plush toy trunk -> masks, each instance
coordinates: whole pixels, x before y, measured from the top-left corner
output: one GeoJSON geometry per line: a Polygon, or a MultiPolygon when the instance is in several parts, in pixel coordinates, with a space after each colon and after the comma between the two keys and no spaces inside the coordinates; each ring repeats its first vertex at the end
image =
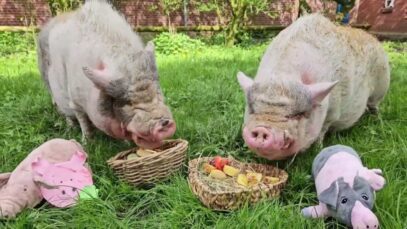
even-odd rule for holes
{"type": "Polygon", "coordinates": [[[119,153],[115,156],[109,159],[107,162],[119,178],[127,182],[136,186],[149,185],[164,180],[170,176],[180,168],[185,160],[188,143],[186,140],[179,139],[175,140],[166,140],[163,146],[160,147],[156,153],[147,156],[127,159],[127,156],[132,153],[136,153],[138,147],[125,151],[119,153]]]}
{"type": "Polygon", "coordinates": [[[268,176],[279,177],[279,182],[272,184],[266,184],[262,183],[251,188],[247,188],[242,186],[238,188],[232,187],[233,188],[227,187],[227,184],[214,187],[208,183],[207,179],[208,175],[203,172],[201,167],[203,163],[208,162],[214,158],[209,157],[204,157],[196,159],[189,162],[189,174],[188,179],[190,187],[193,193],[196,194],[202,203],[209,208],[219,211],[231,211],[240,208],[247,203],[252,204],[260,201],[261,200],[275,198],[279,196],[281,191],[285,185],[289,175],[283,170],[277,168],[270,165],[254,164],[246,164],[233,159],[229,159],[229,165],[238,168],[242,171],[249,170],[263,174],[263,176],[268,176]]]}

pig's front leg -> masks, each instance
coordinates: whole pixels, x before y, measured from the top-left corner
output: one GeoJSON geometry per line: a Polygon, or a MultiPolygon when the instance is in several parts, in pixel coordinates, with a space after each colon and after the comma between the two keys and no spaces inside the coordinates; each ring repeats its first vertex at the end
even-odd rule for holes
{"type": "Polygon", "coordinates": [[[74,104],[72,103],[70,104],[74,111],[75,115],[77,120],[78,120],[82,133],[82,142],[86,143],[86,139],[87,139],[91,138],[92,134],[92,125],[86,113],[84,112],[78,107],[74,104]]]}
{"type": "Polygon", "coordinates": [[[329,216],[329,212],[325,204],[321,203],[318,205],[312,206],[304,208],[301,211],[303,216],[304,216],[308,218],[324,218],[329,216]]]}
{"type": "Polygon", "coordinates": [[[317,143],[319,147],[323,148],[323,141],[326,134],[329,129],[330,124],[327,124],[325,123],[322,128],[316,140],[317,143]]]}

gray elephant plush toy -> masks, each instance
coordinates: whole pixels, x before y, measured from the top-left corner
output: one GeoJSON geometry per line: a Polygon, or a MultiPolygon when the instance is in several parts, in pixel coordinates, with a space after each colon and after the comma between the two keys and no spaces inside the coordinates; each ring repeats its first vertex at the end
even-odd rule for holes
{"type": "Polygon", "coordinates": [[[381,176],[383,172],[379,169],[369,169],[363,166],[360,158],[356,152],[351,147],[340,145],[336,145],[323,149],[314,160],[312,167],[312,172],[315,183],[319,201],[319,205],[309,207],[302,209],[302,213],[305,217],[316,218],[328,217],[330,216],[334,217],[343,223],[354,228],[378,228],[379,224],[378,219],[372,211],[375,197],[375,192],[383,188],[385,184],[385,179],[381,176]]]}

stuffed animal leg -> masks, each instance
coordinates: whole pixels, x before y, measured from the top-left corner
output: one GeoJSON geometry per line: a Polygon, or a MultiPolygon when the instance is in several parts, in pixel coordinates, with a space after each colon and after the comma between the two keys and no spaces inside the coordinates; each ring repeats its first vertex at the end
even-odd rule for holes
{"type": "Polygon", "coordinates": [[[32,163],[39,158],[45,159],[50,163],[57,163],[69,161],[77,151],[84,152],[84,151],[80,144],[73,140],[54,139],[44,143],[34,150],[16,167],[12,173],[6,173],[0,174],[0,185],[2,185],[0,189],[0,218],[13,218],[25,208],[31,208],[37,205],[43,198],[40,191],[40,187],[34,182],[33,178],[32,163]]]}

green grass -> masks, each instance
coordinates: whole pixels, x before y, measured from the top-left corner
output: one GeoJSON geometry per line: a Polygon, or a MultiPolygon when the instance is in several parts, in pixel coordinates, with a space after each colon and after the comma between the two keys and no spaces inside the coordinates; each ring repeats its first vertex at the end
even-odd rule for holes
{"type": "MultiPolygon", "coordinates": [[[[188,187],[186,166],[169,180],[149,189],[134,188],[118,180],[106,164],[106,160],[119,151],[130,148],[131,144],[114,140],[99,133],[85,146],[93,172],[95,182],[100,191],[100,200],[82,203],[75,207],[67,209],[56,209],[45,203],[34,209],[26,209],[14,220],[0,222],[0,227],[9,228],[207,228],[345,228],[333,220],[307,220],[300,215],[300,208],[317,203],[315,188],[310,173],[312,160],[321,148],[314,146],[293,161],[273,163],[288,171],[290,178],[280,199],[267,201],[229,213],[218,213],[205,208],[191,192],[188,187]]],[[[210,48],[189,55],[159,56],[158,61],[161,85],[177,122],[178,129],[175,137],[187,139],[190,143],[188,159],[209,155],[231,155],[239,160],[271,163],[258,158],[245,147],[241,135],[244,104],[244,98],[235,77],[239,69],[253,76],[266,45],[245,49],[210,48]]],[[[407,228],[407,139],[407,96],[407,45],[398,43],[384,43],[392,64],[391,88],[382,105],[380,116],[365,115],[357,125],[349,130],[329,135],[324,142],[324,147],[338,143],[352,146],[359,152],[366,166],[383,169],[388,185],[378,193],[374,210],[378,216],[383,228],[407,228]]],[[[79,127],[69,128],[51,104],[51,100],[42,83],[36,65],[35,51],[0,57],[0,172],[10,172],[32,149],[51,138],[73,138],[79,141],[81,136],[79,127]]]]}

